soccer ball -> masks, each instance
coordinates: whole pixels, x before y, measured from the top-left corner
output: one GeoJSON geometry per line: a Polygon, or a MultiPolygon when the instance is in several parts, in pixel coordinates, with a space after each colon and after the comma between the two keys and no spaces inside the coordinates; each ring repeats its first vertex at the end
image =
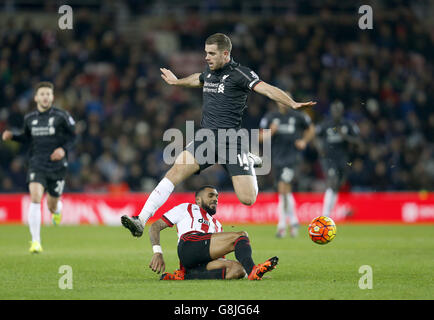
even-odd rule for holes
{"type": "Polygon", "coordinates": [[[316,243],[321,245],[326,244],[333,240],[335,237],[337,229],[335,223],[330,217],[320,216],[313,219],[309,225],[308,230],[309,235],[312,241],[316,243]]]}

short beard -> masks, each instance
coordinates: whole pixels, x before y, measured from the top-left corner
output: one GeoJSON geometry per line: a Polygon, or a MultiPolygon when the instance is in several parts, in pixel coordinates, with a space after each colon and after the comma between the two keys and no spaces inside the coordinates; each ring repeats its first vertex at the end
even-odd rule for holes
{"type": "Polygon", "coordinates": [[[203,205],[203,209],[209,214],[212,216],[213,215],[216,213],[216,209],[217,208],[213,209],[206,205],[203,205]]]}

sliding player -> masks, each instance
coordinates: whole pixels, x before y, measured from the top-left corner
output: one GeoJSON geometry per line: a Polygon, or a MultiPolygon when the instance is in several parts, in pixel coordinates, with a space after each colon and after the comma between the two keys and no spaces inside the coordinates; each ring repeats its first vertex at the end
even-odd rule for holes
{"type": "Polygon", "coordinates": [[[178,255],[182,268],[173,274],[165,273],[161,276],[161,280],[214,279],[235,279],[247,276],[249,280],[261,280],[265,273],[274,269],[278,261],[277,257],[271,258],[261,264],[255,265],[252,256],[252,251],[247,233],[243,231],[239,232],[222,232],[222,225],[214,216],[217,210],[218,198],[217,190],[211,186],[202,186],[195,194],[195,204],[189,203],[180,204],[164,214],[162,218],[153,223],[149,231],[150,238],[154,253],[149,267],[156,273],[164,272],[165,266],[160,241],[160,230],[176,225],[178,234],[178,255]],[[235,256],[238,261],[227,260],[223,257],[230,252],[235,252],[235,256]]]}

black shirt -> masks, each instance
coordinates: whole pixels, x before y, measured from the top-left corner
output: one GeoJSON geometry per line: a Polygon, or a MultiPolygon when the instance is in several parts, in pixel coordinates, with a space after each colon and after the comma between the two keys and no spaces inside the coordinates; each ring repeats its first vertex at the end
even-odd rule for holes
{"type": "Polygon", "coordinates": [[[289,109],[284,114],[276,111],[267,113],[261,120],[259,128],[266,129],[270,128],[271,124],[274,123],[278,124],[277,130],[271,139],[272,164],[278,166],[292,164],[297,160],[300,150],[296,148],[295,143],[296,140],[303,138],[304,131],[310,126],[311,120],[309,116],[302,112],[291,109],[289,109]]]}
{"type": "Polygon", "coordinates": [[[242,115],[246,106],[247,98],[250,91],[261,81],[254,71],[241,65],[232,60],[217,70],[210,70],[209,67],[199,77],[200,82],[203,83],[203,107],[201,125],[202,128],[215,129],[228,129],[230,128],[237,129],[241,128],[242,115]]]}
{"type": "Polygon", "coordinates": [[[346,162],[349,158],[349,147],[348,142],[345,141],[341,133],[342,132],[350,136],[355,137],[359,136],[359,129],[357,125],[353,122],[342,118],[337,122],[330,118],[325,120],[319,124],[316,128],[316,133],[318,137],[322,139],[326,158],[332,161],[346,162]]]}
{"type": "Polygon", "coordinates": [[[13,140],[29,144],[29,168],[35,170],[39,170],[51,172],[67,167],[67,155],[74,143],[75,137],[75,122],[68,112],[52,107],[48,111],[42,112],[37,110],[29,113],[24,117],[24,130],[21,132],[13,132],[13,140]],[[50,156],[54,150],[61,146],[65,151],[65,157],[58,161],[51,161],[50,156]]]}

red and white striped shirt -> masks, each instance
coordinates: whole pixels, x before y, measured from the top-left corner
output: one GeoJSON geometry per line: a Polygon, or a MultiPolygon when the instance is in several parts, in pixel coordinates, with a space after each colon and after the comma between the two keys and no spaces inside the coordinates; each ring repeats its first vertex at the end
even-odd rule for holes
{"type": "Polygon", "coordinates": [[[188,203],[183,203],[173,208],[167,212],[162,216],[163,221],[171,228],[175,224],[177,228],[178,238],[178,242],[183,234],[194,232],[207,233],[213,233],[222,232],[222,227],[221,223],[210,215],[203,209],[198,206],[199,205],[188,203]]]}

